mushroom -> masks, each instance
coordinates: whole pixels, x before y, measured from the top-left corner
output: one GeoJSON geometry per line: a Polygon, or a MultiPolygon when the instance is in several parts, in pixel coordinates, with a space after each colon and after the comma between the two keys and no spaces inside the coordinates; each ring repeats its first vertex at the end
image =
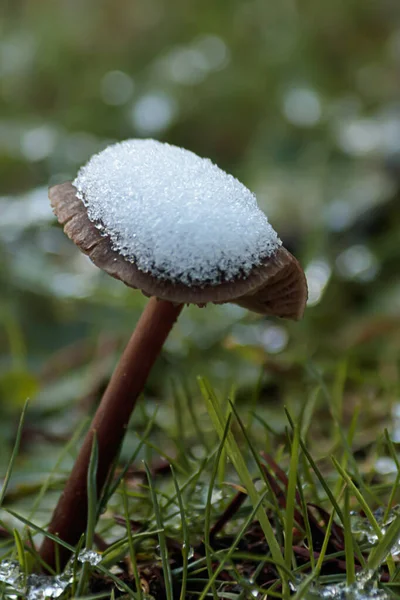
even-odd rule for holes
{"type": "MultiPolygon", "coordinates": [[[[245,186],[212,163],[184,149],[152,140],[133,139],[112,145],[93,157],[79,172],[76,180],[51,187],[49,195],[54,212],[69,238],[100,268],[115,278],[151,297],[113,374],[92,422],[51,520],[49,532],[71,545],[75,545],[87,526],[87,474],[94,434],[98,445],[97,489],[100,493],[121,446],[132,411],[162,346],[184,305],[191,303],[202,306],[210,302],[218,304],[232,302],[260,314],[295,319],[301,318],[307,300],[307,288],[304,273],[298,262],[285,248],[258,205],[255,196],[245,186]]],[[[47,536],[41,547],[41,557],[51,568],[55,566],[55,543],[47,536]]],[[[70,553],[61,545],[59,551],[60,564],[64,567],[70,553]]]]}

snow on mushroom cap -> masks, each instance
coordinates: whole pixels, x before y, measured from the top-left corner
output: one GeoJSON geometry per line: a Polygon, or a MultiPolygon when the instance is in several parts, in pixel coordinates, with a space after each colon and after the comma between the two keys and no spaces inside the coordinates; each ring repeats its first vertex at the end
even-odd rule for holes
{"type": "Polygon", "coordinates": [[[78,196],[87,208],[89,218],[111,241],[112,247],[141,270],[158,278],[187,285],[216,285],[222,281],[230,281],[245,276],[281,245],[279,238],[258,206],[255,195],[236,179],[223,171],[208,159],[201,158],[188,150],[153,140],[132,139],[110,146],[92,158],[79,172],[74,182],[78,196]]]}

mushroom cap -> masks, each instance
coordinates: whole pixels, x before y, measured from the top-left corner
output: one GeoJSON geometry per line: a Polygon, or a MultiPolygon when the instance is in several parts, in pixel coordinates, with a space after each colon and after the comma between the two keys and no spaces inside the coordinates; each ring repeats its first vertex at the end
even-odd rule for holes
{"type": "Polygon", "coordinates": [[[198,287],[234,280],[248,275],[255,265],[259,265],[266,256],[270,256],[282,243],[259,206],[255,195],[240,182],[207,159],[199,156],[188,150],[152,139],[128,139],[108,147],[92,157],[79,171],[73,184],[87,209],[89,220],[110,238],[113,248],[127,260],[135,263],[139,270],[150,273],[156,278],[198,287]]]}
{"type": "Polygon", "coordinates": [[[307,299],[307,286],[304,272],[295,257],[282,246],[277,244],[276,248],[266,256],[245,275],[240,274],[235,278],[218,282],[195,284],[171,281],[140,269],[133,261],[128,259],[117,250],[109,236],[100,231],[88,217],[88,210],[83,201],[77,195],[77,190],[70,181],[50,188],[49,195],[53,210],[68,237],[88,256],[94,264],[115,278],[120,280],[130,287],[139,289],[147,296],[153,296],[175,303],[190,303],[201,305],[211,302],[216,304],[232,302],[259,314],[275,316],[296,320],[302,317],[307,299]]]}

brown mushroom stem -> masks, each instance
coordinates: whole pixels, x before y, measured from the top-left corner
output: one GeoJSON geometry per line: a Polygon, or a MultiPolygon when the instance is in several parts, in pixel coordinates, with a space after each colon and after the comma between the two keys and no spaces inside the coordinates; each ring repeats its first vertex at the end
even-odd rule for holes
{"type": "MultiPolygon", "coordinates": [[[[169,333],[182,309],[183,305],[175,305],[170,302],[157,299],[153,297],[149,301],[121,358],[113,374],[92,422],[51,520],[48,531],[72,546],[76,545],[87,526],[87,474],[90,459],[94,432],[98,443],[97,489],[99,495],[122,443],[130,418],[138,397],[142,392],[149,373],[169,333]]],[[[46,536],[40,550],[40,556],[51,568],[55,569],[55,543],[46,536]]],[[[60,567],[64,567],[70,556],[68,549],[59,545],[60,567]]]]}

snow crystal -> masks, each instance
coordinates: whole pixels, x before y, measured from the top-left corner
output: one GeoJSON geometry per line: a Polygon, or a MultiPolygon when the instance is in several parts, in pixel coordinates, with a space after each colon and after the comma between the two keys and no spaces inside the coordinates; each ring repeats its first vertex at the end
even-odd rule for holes
{"type": "Polygon", "coordinates": [[[134,139],[112,145],[93,157],[79,172],[74,182],[78,196],[86,205],[89,218],[111,241],[113,248],[142,271],[172,282],[201,286],[207,284],[216,285],[221,282],[247,276],[251,270],[280,246],[281,242],[262,211],[258,207],[255,195],[236,179],[219,168],[208,159],[204,159],[185,149],[149,139],[134,139]]]}

